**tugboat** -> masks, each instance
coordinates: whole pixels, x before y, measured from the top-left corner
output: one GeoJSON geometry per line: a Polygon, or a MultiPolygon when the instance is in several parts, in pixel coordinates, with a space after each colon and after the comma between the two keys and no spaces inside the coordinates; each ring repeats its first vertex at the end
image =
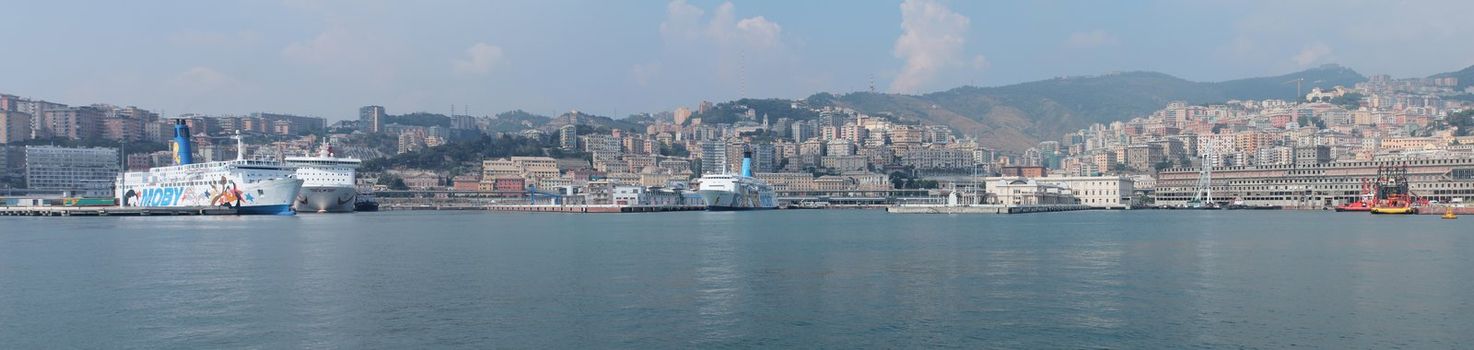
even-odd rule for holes
{"type": "Polygon", "coordinates": [[[1378,201],[1371,183],[1363,180],[1362,188],[1363,186],[1362,193],[1357,201],[1349,203],[1343,204],[1334,208],[1335,212],[1370,212],[1374,203],[1378,201]]]}
{"type": "Polygon", "coordinates": [[[1370,211],[1373,214],[1417,214],[1417,200],[1410,192],[1407,177],[1407,170],[1405,166],[1398,166],[1394,167],[1379,167],[1376,185],[1376,197],[1380,199],[1374,203],[1370,211]]]}
{"type": "Polygon", "coordinates": [[[354,210],[357,212],[374,212],[379,210],[379,204],[372,193],[359,193],[356,198],[354,210]]]}

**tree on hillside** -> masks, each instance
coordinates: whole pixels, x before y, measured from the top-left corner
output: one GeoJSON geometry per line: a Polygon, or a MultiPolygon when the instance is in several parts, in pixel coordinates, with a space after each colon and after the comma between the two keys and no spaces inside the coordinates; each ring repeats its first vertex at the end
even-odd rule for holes
{"type": "Polygon", "coordinates": [[[1333,98],[1328,102],[1342,107],[1348,109],[1356,109],[1360,107],[1360,103],[1364,95],[1354,92],[1350,92],[1338,97],[1333,98]]]}
{"type": "Polygon", "coordinates": [[[1458,128],[1455,136],[1465,136],[1474,135],[1474,110],[1467,110],[1448,115],[1447,122],[1450,126],[1458,128]]]}

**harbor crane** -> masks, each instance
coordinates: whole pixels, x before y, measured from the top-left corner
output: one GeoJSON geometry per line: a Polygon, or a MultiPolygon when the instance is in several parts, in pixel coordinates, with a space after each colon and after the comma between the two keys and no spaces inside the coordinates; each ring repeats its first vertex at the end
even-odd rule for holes
{"type": "Polygon", "coordinates": [[[1302,85],[1305,79],[1303,78],[1298,78],[1293,80],[1285,81],[1283,84],[1295,83],[1297,88],[1297,92],[1296,99],[1304,99],[1304,94],[1302,89],[1302,85]]]}

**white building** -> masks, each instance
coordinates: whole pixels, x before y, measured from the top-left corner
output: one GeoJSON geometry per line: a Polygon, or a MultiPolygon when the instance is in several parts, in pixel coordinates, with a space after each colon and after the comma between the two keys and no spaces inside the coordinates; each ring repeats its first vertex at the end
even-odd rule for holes
{"type": "Polygon", "coordinates": [[[25,172],[28,189],[34,190],[72,191],[74,196],[105,197],[114,195],[112,187],[121,169],[120,161],[117,149],[111,148],[71,148],[51,146],[27,146],[25,150],[25,172]]]}
{"type": "Polygon", "coordinates": [[[641,186],[614,186],[611,194],[612,200],[612,204],[623,206],[665,206],[680,205],[682,198],[678,192],[665,189],[654,189],[641,186]]]}
{"type": "Polygon", "coordinates": [[[1019,177],[989,177],[986,182],[986,190],[989,197],[994,199],[997,204],[1002,204],[1006,206],[1051,205],[1069,205],[1080,204],[1078,199],[1070,188],[1049,183],[1041,182],[1035,179],[1019,177]]]}
{"type": "Polygon", "coordinates": [[[1132,203],[1132,197],[1135,190],[1135,182],[1130,177],[1120,176],[1106,176],[1056,177],[1050,177],[1034,178],[1040,182],[1069,188],[1078,199],[1080,204],[1099,208],[1122,209],[1130,207],[1132,203]]]}

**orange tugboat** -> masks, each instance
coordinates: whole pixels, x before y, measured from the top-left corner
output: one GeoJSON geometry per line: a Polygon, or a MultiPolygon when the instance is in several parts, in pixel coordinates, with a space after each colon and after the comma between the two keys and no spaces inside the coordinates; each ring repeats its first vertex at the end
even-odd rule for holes
{"type": "Polygon", "coordinates": [[[1410,191],[1407,176],[1407,170],[1405,166],[1395,166],[1391,167],[1379,167],[1376,183],[1375,200],[1369,212],[1375,214],[1417,214],[1418,200],[1410,191]]]}
{"type": "Polygon", "coordinates": [[[1362,186],[1362,193],[1357,201],[1349,203],[1343,204],[1334,208],[1335,212],[1366,212],[1371,211],[1373,204],[1377,202],[1376,193],[1373,186],[1370,182],[1363,181],[1362,186]]]}

